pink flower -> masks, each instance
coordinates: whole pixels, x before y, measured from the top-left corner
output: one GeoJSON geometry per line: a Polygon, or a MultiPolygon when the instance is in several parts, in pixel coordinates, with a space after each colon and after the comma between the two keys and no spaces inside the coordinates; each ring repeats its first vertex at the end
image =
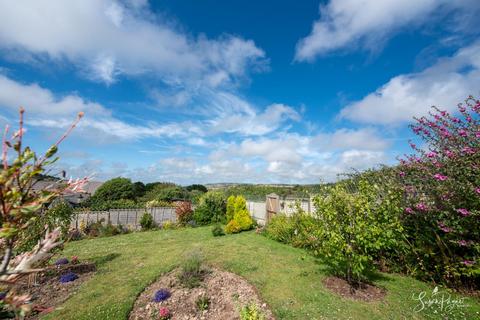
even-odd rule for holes
{"type": "Polygon", "coordinates": [[[460,209],[456,209],[457,212],[461,214],[461,215],[465,217],[470,215],[470,213],[467,209],[461,208],[460,209]]]}
{"type": "Polygon", "coordinates": [[[459,135],[463,137],[466,137],[467,135],[467,134],[466,130],[462,129],[461,129],[459,130],[458,131],[459,135]]]}
{"type": "Polygon", "coordinates": [[[480,194],[480,187],[477,187],[475,190],[476,193],[479,194],[480,194]]]}
{"type": "Polygon", "coordinates": [[[423,203],[419,203],[415,205],[416,209],[420,210],[421,211],[427,211],[428,209],[428,207],[423,203]]]}
{"type": "Polygon", "coordinates": [[[480,132],[477,132],[476,134],[476,138],[480,138],[480,132]]]}
{"type": "Polygon", "coordinates": [[[445,153],[447,156],[447,157],[451,158],[455,157],[455,154],[449,150],[446,150],[445,153]]]}
{"type": "Polygon", "coordinates": [[[462,263],[466,266],[470,266],[474,265],[474,261],[468,260],[464,260],[462,263]]]}
{"type": "Polygon", "coordinates": [[[441,230],[446,233],[448,233],[452,231],[452,229],[451,228],[446,226],[441,222],[439,222],[438,225],[440,229],[441,230]]]}
{"type": "Polygon", "coordinates": [[[467,246],[468,244],[469,243],[465,240],[459,240],[457,243],[461,246],[467,246]]]}
{"type": "Polygon", "coordinates": [[[399,175],[400,177],[404,177],[405,176],[405,172],[401,171],[400,173],[399,171],[399,175]]]}
{"type": "Polygon", "coordinates": [[[475,152],[475,150],[473,148],[469,147],[465,147],[461,150],[465,153],[470,154],[474,154],[475,152]]]}
{"type": "Polygon", "coordinates": [[[437,154],[436,152],[429,152],[428,154],[427,152],[427,157],[430,158],[434,158],[438,155],[437,154]]]}
{"type": "Polygon", "coordinates": [[[434,178],[439,181],[444,181],[448,179],[448,177],[443,175],[439,173],[438,173],[434,175],[434,178]]]}
{"type": "Polygon", "coordinates": [[[165,319],[169,319],[171,316],[171,314],[168,308],[164,307],[161,307],[159,311],[159,315],[162,320],[165,319]]]}
{"type": "Polygon", "coordinates": [[[405,212],[408,214],[413,214],[414,212],[414,210],[412,208],[408,207],[406,209],[405,207],[405,212]]]}

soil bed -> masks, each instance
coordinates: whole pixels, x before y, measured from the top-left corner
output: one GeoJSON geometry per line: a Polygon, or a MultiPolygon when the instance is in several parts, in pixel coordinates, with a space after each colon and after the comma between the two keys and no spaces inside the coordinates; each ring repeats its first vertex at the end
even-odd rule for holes
{"type": "Polygon", "coordinates": [[[28,276],[23,277],[16,286],[17,292],[30,295],[32,303],[32,313],[25,319],[38,319],[40,316],[50,312],[67,300],[70,296],[74,294],[80,285],[91,277],[96,269],[94,264],[90,263],[80,263],[78,264],[70,264],[58,266],[49,266],[37,275],[34,283],[33,278],[29,280],[28,276]],[[73,272],[78,275],[78,279],[65,283],[59,283],[60,276],[69,272],[73,272]]]}
{"type": "Polygon", "coordinates": [[[345,298],[356,300],[367,301],[375,301],[382,300],[386,294],[386,290],[382,288],[377,287],[371,284],[361,283],[358,288],[354,288],[344,279],[331,276],[333,277],[328,277],[323,280],[323,283],[327,289],[345,298]]]}
{"type": "Polygon", "coordinates": [[[240,319],[239,314],[241,308],[250,303],[254,303],[265,316],[265,319],[273,320],[274,318],[266,303],[261,300],[254,287],[241,277],[232,273],[212,268],[210,268],[199,287],[191,289],[186,288],[181,285],[178,279],[180,271],[177,269],[164,275],[158,280],[147,288],[141,294],[138,298],[130,315],[129,320],[156,319],[160,319],[159,312],[160,308],[164,307],[168,308],[172,315],[172,319],[184,320],[203,319],[213,320],[240,319]],[[156,291],[161,289],[168,289],[172,295],[167,300],[160,302],[154,302],[153,299],[156,291]],[[202,311],[197,308],[196,302],[198,298],[203,296],[207,296],[210,302],[207,310],[202,311]]]}

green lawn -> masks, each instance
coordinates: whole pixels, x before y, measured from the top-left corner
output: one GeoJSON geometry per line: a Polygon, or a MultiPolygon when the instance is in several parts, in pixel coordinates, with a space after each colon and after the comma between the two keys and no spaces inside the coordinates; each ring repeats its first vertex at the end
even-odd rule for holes
{"type": "MultiPolygon", "coordinates": [[[[243,276],[255,285],[263,299],[269,304],[278,319],[413,319],[436,318],[432,311],[416,313],[414,309],[418,302],[412,299],[412,294],[417,294],[423,291],[431,292],[432,288],[426,284],[407,277],[396,275],[382,274],[375,283],[386,288],[388,293],[384,301],[369,303],[344,299],[324,289],[321,281],[327,274],[323,266],[306,252],[271,240],[251,232],[215,238],[211,235],[210,228],[197,228],[178,230],[144,232],[112,237],[85,240],[71,243],[67,245],[64,252],[66,256],[78,255],[81,260],[91,260],[97,263],[98,271],[92,279],[82,285],[77,293],[70,298],[60,309],[47,316],[46,319],[126,319],[138,294],[159,276],[177,266],[182,260],[185,254],[194,249],[201,250],[207,262],[243,276]]],[[[464,301],[469,306],[461,309],[466,313],[466,319],[480,318],[480,301],[468,298],[464,301]]]]}

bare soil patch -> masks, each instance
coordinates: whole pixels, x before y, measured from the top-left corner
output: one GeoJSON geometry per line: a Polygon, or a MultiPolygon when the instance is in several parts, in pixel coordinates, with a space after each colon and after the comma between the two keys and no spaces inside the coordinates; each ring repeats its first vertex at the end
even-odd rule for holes
{"type": "Polygon", "coordinates": [[[82,283],[90,279],[96,269],[94,264],[90,263],[80,263],[78,264],[70,264],[58,266],[49,266],[43,271],[37,274],[36,279],[31,277],[25,276],[18,282],[15,288],[17,292],[30,295],[32,303],[32,312],[26,319],[38,319],[40,316],[50,312],[67,300],[70,296],[74,294],[82,283]],[[78,279],[65,283],[59,283],[60,276],[69,272],[73,272],[78,275],[78,279]]]}
{"type": "Polygon", "coordinates": [[[206,274],[200,286],[195,288],[189,289],[182,286],[178,279],[180,272],[179,268],[166,274],[154,283],[145,289],[138,298],[130,315],[129,320],[156,319],[160,319],[159,312],[160,308],[165,307],[169,309],[172,315],[171,319],[192,320],[197,319],[201,320],[205,319],[212,320],[240,319],[239,312],[242,307],[250,303],[255,303],[260,311],[265,315],[265,319],[273,320],[274,318],[271,311],[265,303],[259,297],[254,287],[241,277],[232,273],[224,271],[218,269],[210,268],[206,274]],[[160,302],[154,302],[153,298],[156,292],[161,289],[168,289],[172,295],[167,300],[160,302]],[[196,303],[199,297],[208,297],[210,302],[207,310],[199,310],[196,303]]]}
{"type": "Polygon", "coordinates": [[[323,283],[327,289],[343,297],[355,300],[368,301],[366,302],[382,300],[386,294],[386,290],[370,284],[364,283],[360,283],[357,288],[352,287],[347,281],[341,278],[332,276],[324,279],[323,283]]]}

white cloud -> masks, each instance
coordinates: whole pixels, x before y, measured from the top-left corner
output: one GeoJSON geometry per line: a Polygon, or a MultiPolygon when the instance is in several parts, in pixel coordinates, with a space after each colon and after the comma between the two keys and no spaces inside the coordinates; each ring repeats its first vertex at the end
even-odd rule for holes
{"type": "MultiPolygon", "coordinates": [[[[301,61],[313,60],[318,55],[324,54],[339,49],[343,49],[353,46],[359,45],[372,50],[381,46],[383,41],[400,29],[427,23],[442,13],[456,12],[459,16],[456,20],[463,21],[476,10],[480,9],[480,3],[475,0],[461,0],[457,1],[441,0],[343,0],[331,0],[326,4],[320,4],[320,18],[314,23],[310,34],[298,42],[296,49],[296,60],[301,61]]],[[[459,23],[455,23],[456,27],[451,27],[458,30],[459,23]]]]}
{"type": "Polygon", "coordinates": [[[471,94],[475,95],[479,93],[480,87],[480,43],[476,43],[468,47],[462,48],[452,57],[441,59],[437,63],[421,72],[396,76],[374,92],[369,94],[359,101],[349,104],[341,111],[340,116],[356,122],[389,125],[411,121],[413,116],[425,115],[433,104],[447,110],[454,110],[457,104],[471,94]]]}
{"type": "Polygon", "coordinates": [[[209,83],[214,87],[223,84],[230,84],[246,76],[249,71],[260,70],[266,66],[265,53],[250,40],[245,40],[234,36],[224,35],[217,39],[208,39],[203,36],[195,38],[174,28],[170,22],[154,16],[144,1],[130,1],[127,5],[114,0],[74,0],[66,2],[61,0],[52,0],[44,1],[32,0],[19,2],[2,1],[0,13],[0,47],[5,51],[20,51],[30,53],[31,58],[43,60],[47,57],[52,60],[73,62],[80,67],[87,66],[83,73],[87,73],[90,78],[112,83],[119,74],[137,75],[147,73],[155,76],[168,83],[193,81],[209,83]]]}

